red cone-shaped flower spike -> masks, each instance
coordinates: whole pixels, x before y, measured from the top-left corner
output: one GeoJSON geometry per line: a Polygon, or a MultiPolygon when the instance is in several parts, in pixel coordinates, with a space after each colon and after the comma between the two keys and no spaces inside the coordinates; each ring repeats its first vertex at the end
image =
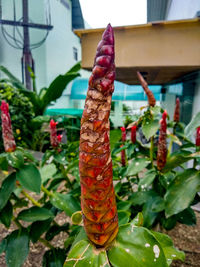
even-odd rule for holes
{"type": "Polygon", "coordinates": [[[14,138],[12,129],[10,116],[9,111],[9,107],[8,103],[7,103],[3,100],[2,99],[1,106],[1,112],[2,130],[2,134],[4,146],[5,151],[7,152],[11,152],[15,151],[16,147],[15,139],[14,138]]]}
{"type": "Polygon", "coordinates": [[[52,119],[51,118],[50,125],[50,139],[51,145],[53,148],[57,148],[60,142],[59,141],[57,135],[57,131],[56,127],[58,123],[59,122],[56,122],[52,119]]]}
{"type": "Polygon", "coordinates": [[[174,112],[174,122],[179,122],[180,120],[180,101],[178,97],[176,100],[176,104],[174,112]]]}
{"type": "Polygon", "coordinates": [[[136,141],[136,136],[137,126],[135,125],[131,127],[131,138],[133,145],[136,141]]]}
{"type": "Polygon", "coordinates": [[[122,141],[125,142],[126,140],[126,128],[125,127],[121,127],[122,137],[122,141]]]}
{"type": "MultiPolygon", "coordinates": [[[[121,163],[123,167],[126,166],[126,155],[125,150],[122,150],[121,153],[121,163]]],[[[122,147],[123,147],[123,145],[119,146],[122,147]]]]}
{"type": "Polygon", "coordinates": [[[200,126],[199,126],[196,131],[196,146],[200,146],[200,126]]]}
{"type": "Polygon", "coordinates": [[[167,124],[166,120],[167,116],[167,112],[165,110],[162,115],[162,118],[160,122],[160,126],[159,139],[158,143],[157,160],[157,166],[158,170],[162,170],[164,167],[166,163],[167,153],[166,133],[167,129],[167,124]]]}
{"type": "Polygon", "coordinates": [[[81,202],[83,217],[84,227],[89,239],[98,247],[105,247],[109,246],[116,236],[118,231],[118,221],[116,203],[112,175],[112,164],[110,152],[109,133],[110,128],[109,121],[109,117],[111,106],[111,99],[114,88],[115,71],[114,58],[114,39],[113,30],[109,23],[103,34],[102,39],[98,45],[92,74],[89,80],[89,86],[82,118],[81,121],[80,144],[79,165],[81,188],[81,202]]]}
{"type": "Polygon", "coordinates": [[[156,101],[154,96],[150,89],[149,90],[147,82],[144,79],[140,72],[137,72],[137,75],[140,82],[147,96],[148,100],[149,107],[150,106],[154,107],[156,103],[156,101]]]}

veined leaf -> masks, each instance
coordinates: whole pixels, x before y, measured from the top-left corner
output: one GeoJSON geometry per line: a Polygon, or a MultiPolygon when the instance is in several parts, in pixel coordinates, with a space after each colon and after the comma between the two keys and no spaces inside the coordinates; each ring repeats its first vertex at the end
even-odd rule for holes
{"type": "Polygon", "coordinates": [[[147,167],[150,162],[148,159],[142,158],[135,158],[128,166],[126,174],[127,176],[131,176],[135,175],[141,171],[146,167],[147,167]]]}
{"type": "Polygon", "coordinates": [[[190,138],[191,136],[196,134],[196,128],[199,127],[200,117],[200,112],[198,112],[192,119],[188,125],[186,127],[184,132],[185,132],[186,137],[190,138]]]}
{"type": "Polygon", "coordinates": [[[18,220],[21,220],[29,222],[41,221],[46,220],[50,218],[54,217],[54,214],[49,210],[45,208],[35,207],[31,207],[31,208],[21,211],[18,215],[18,220]]]}
{"type": "Polygon", "coordinates": [[[2,210],[6,204],[9,198],[15,187],[16,177],[16,173],[14,172],[12,173],[7,177],[5,179],[2,184],[1,188],[0,189],[0,210],[2,210]]]}
{"type": "Polygon", "coordinates": [[[152,137],[154,135],[155,135],[159,128],[160,127],[159,122],[158,120],[150,120],[152,121],[148,121],[142,124],[142,131],[146,139],[149,140],[151,136],[152,137]]]}

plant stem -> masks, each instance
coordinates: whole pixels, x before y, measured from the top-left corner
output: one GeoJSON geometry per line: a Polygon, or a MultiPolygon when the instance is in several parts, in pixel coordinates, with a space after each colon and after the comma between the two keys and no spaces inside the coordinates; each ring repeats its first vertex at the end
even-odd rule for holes
{"type": "Polygon", "coordinates": [[[41,207],[40,203],[38,202],[33,198],[26,192],[23,190],[20,192],[36,206],[39,207],[41,207]]]}
{"type": "Polygon", "coordinates": [[[153,161],[154,146],[154,137],[153,135],[150,139],[150,159],[152,163],[152,168],[154,166],[153,161]]]}
{"type": "Polygon", "coordinates": [[[42,185],[41,184],[41,189],[47,196],[51,197],[54,195],[42,185]]]}
{"type": "Polygon", "coordinates": [[[39,241],[47,247],[51,249],[55,249],[54,248],[51,244],[51,243],[46,240],[42,238],[39,238],[39,241]]]}
{"type": "Polygon", "coordinates": [[[19,229],[22,229],[23,226],[21,224],[17,219],[17,218],[13,216],[13,221],[19,229]]]}

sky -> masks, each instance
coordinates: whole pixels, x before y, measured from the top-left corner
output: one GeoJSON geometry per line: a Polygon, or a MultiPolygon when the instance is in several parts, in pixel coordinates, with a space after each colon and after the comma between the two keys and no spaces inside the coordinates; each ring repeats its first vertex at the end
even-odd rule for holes
{"type": "Polygon", "coordinates": [[[102,28],[106,27],[109,22],[113,26],[120,26],[127,25],[142,24],[146,23],[147,18],[146,11],[146,0],[80,0],[81,7],[84,19],[92,28],[102,28]]]}

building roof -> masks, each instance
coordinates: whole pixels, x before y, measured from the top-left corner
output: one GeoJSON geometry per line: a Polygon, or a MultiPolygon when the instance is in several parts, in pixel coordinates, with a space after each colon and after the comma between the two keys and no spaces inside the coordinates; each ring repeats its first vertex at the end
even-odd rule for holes
{"type": "Polygon", "coordinates": [[[75,29],[83,29],[85,28],[84,23],[82,12],[79,0],[72,0],[72,28],[75,29]]]}

